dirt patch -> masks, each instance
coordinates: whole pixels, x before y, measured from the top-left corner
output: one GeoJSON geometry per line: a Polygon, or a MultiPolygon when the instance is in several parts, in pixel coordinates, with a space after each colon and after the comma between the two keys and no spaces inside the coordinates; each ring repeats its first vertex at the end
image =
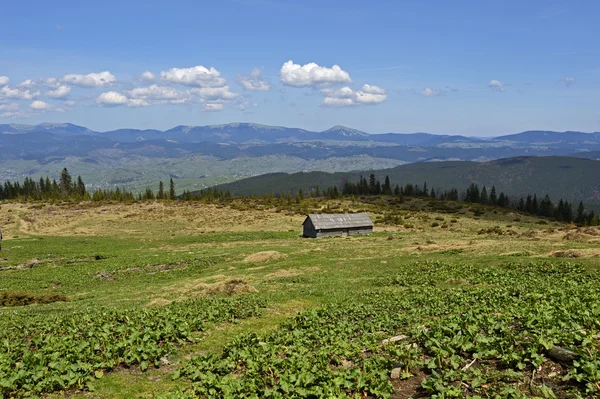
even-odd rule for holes
{"type": "Polygon", "coordinates": [[[281,269],[277,271],[266,275],[267,278],[276,278],[291,277],[300,275],[303,273],[299,270],[295,269],[281,269]]]}
{"type": "Polygon", "coordinates": [[[229,296],[236,295],[258,292],[255,287],[248,284],[243,280],[239,279],[232,279],[223,283],[219,283],[208,286],[205,291],[205,294],[210,295],[225,295],[229,296]]]}
{"type": "Polygon", "coordinates": [[[394,391],[391,396],[392,399],[422,398],[427,398],[428,396],[426,392],[421,388],[421,382],[427,378],[426,373],[419,371],[414,375],[406,379],[402,380],[391,380],[394,387],[394,391]]]}
{"type": "Polygon", "coordinates": [[[582,256],[582,253],[579,252],[574,250],[563,250],[561,251],[555,251],[551,252],[549,256],[551,257],[564,258],[577,258],[582,256]]]}
{"type": "Polygon", "coordinates": [[[247,256],[244,260],[244,262],[249,263],[255,263],[266,262],[280,259],[288,256],[277,251],[261,251],[263,252],[258,252],[247,256]]]}
{"type": "MultiPolygon", "coordinates": [[[[170,298],[172,294],[178,296],[177,300],[187,299],[200,296],[211,295],[224,295],[231,296],[259,292],[245,280],[238,278],[229,278],[223,275],[216,275],[191,281],[181,285],[165,287],[163,290],[170,298]],[[210,283],[206,281],[211,281],[210,283]]],[[[148,307],[157,304],[164,304],[166,301],[171,302],[171,300],[159,297],[149,302],[148,307]]]]}

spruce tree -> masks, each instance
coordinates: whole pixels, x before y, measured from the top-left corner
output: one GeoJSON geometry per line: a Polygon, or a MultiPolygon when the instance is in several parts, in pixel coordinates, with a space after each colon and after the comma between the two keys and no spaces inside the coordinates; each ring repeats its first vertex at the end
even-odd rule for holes
{"type": "Polygon", "coordinates": [[[60,192],[63,197],[67,197],[71,195],[73,187],[72,177],[71,176],[66,167],[62,170],[60,177],[60,192]]]}
{"type": "Polygon", "coordinates": [[[159,188],[157,196],[157,199],[161,199],[161,200],[165,198],[164,185],[162,181],[163,180],[159,181],[159,188]]]}
{"type": "Polygon", "coordinates": [[[174,178],[170,178],[169,198],[172,200],[174,200],[176,199],[175,186],[173,179],[174,178]]]}

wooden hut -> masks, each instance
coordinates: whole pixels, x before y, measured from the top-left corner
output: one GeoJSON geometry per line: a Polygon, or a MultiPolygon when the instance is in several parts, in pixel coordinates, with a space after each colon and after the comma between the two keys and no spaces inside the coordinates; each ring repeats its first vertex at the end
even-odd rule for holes
{"type": "Polygon", "coordinates": [[[337,236],[361,234],[371,234],[373,231],[373,224],[369,216],[365,213],[357,213],[355,214],[309,214],[303,223],[303,236],[313,238],[331,236],[337,236]]]}

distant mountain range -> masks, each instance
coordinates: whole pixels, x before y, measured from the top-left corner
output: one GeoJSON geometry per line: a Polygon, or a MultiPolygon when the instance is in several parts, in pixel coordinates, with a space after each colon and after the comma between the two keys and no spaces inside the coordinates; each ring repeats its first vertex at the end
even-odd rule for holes
{"type": "Polygon", "coordinates": [[[442,145],[447,147],[453,144],[472,144],[484,146],[520,146],[524,145],[553,148],[567,148],[588,151],[588,146],[600,146],[600,132],[588,133],[574,132],[530,131],[490,138],[469,137],[458,135],[419,133],[394,133],[372,134],[338,125],[321,132],[315,132],[302,129],[246,123],[234,123],[219,125],[195,126],[185,126],[181,125],[165,131],[150,129],[121,129],[104,132],[97,132],[87,128],[68,123],[57,124],[44,123],[38,125],[0,124],[0,134],[5,135],[25,135],[45,133],[50,137],[66,138],[83,137],[95,137],[121,143],[163,140],[180,143],[196,143],[207,142],[237,144],[291,143],[313,141],[349,141],[385,143],[409,146],[421,146],[430,147],[442,145]]]}
{"type": "Polygon", "coordinates": [[[68,167],[74,174],[81,174],[92,187],[112,186],[118,184],[133,190],[143,190],[146,185],[154,185],[158,180],[173,177],[179,181],[178,189],[196,189],[271,172],[323,171],[332,172],[387,168],[408,163],[439,161],[483,161],[520,156],[571,156],[593,159],[600,159],[600,133],[531,131],[491,138],[472,137],[423,133],[397,133],[371,134],[342,126],[335,126],[320,133],[303,129],[245,123],[202,126],[178,126],[165,131],[150,129],[121,129],[105,132],[99,132],[69,123],[57,124],[46,123],[38,125],[0,124],[0,180],[21,180],[25,177],[56,176],[62,167],[68,167]]]}

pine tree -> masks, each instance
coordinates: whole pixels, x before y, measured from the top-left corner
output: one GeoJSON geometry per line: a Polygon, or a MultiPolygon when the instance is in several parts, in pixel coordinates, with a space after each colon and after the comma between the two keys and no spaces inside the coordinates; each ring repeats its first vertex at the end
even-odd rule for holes
{"type": "Polygon", "coordinates": [[[162,181],[163,180],[159,181],[159,189],[157,195],[157,199],[161,199],[161,200],[165,198],[164,185],[162,181]]]}
{"type": "Polygon", "coordinates": [[[83,199],[86,195],[86,188],[85,184],[82,179],[81,176],[78,176],[77,183],[77,192],[79,196],[83,199]]]}
{"type": "Polygon", "coordinates": [[[482,204],[486,204],[490,201],[489,200],[486,187],[484,186],[481,191],[479,201],[482,204]]]}
{"type": "Polygon", "coordinates": [[[489,197],[489,201],[491,205],[496,205],[497,201],[497,196],[495,186],[492,186],[492,188],[489,197]]]}
{"type": "Polygon", "coordinates": [[[170,178],[169,189],[169,197],[171,200],[175,200],[176,198],[175,185],[173,179],[174,178],[170,178]]]}
{"type": "Polygon", "coordinates": [[[62,170],[60,177],[60,192],[63,197],[67,197],[71,195],[73,187],[72,177],[71,176],[66,167],[62,170]]]}
{"type": "Polygon", "coordinates": [[[392,194],[392,190],[390,180],[388,175],[386,175],[385,178],[384,184],[382,188],[382,194],[386,195],[390,195],[392,194]]]}
{"type": "Polygon", "coordinates": [[[580,202],[578,206],[575,221],[575,223],[579,224],[583,224],[585,217],[585,210],[584,206],[582,202],[580,202]]]}

